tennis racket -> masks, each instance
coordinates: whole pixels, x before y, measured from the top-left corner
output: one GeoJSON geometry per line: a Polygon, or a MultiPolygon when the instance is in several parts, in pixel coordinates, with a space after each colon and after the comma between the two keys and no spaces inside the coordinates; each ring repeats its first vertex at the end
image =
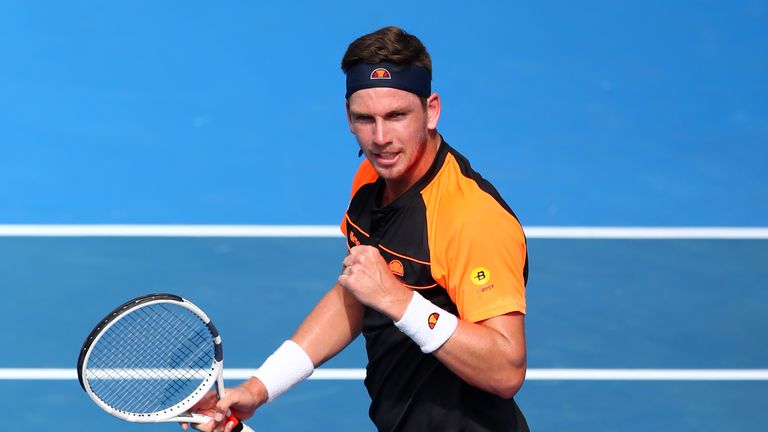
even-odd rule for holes
{"type": "MultiPolygon", "coordinates": [[[[78,378],[82,387],[95,403],[110,414],[127,421],[152,423],[159,422],[204,423],[210,421],[210,417],[188,411],[215,385],[220,399],[223,395],[223,350],[219,333],[205,313],[186,299],[170,294],[151,294],[132,299],[114,310],[98,323],[85,340],[78,358],[78,378]]],[[[235,422],[234,432],[253,432],[253,430],[231,415],[228,420],[235,422]]]]}

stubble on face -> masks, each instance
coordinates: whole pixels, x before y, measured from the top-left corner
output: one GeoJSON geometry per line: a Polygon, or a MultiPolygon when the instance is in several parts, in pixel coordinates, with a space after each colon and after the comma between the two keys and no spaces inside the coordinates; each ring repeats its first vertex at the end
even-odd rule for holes
{"type": "Polygon", "coordinates": [[[401,90],[386,88],[372,88],[359,91],[353,94],[348,101],[348,111],[351,131],[355,136],[361,148],[377,173],[387,183],[387,193],[391,196],[398,196],[416,182],[429,169],[436,150],[429,147],[429,133],[427,125],[427,113],[418,96],[401,90]]]}

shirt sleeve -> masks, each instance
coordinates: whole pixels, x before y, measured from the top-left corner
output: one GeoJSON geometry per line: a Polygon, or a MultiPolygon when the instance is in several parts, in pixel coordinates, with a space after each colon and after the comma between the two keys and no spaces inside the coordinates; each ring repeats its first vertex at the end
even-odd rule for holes
{"type": "Polygon", "coordinates": [[[442,197],[439,205],[428,218],[432,272],[435,280],[446,289],[450,297],[457,307],[461,318],[469,321],[476,322],[512,312],[526,313],[525,288],[526,283],[524,274],[527,257],[525,236],[518,220],[491,196],[469,186],[469,190],[462,191],[460,198],[442,197]]]}

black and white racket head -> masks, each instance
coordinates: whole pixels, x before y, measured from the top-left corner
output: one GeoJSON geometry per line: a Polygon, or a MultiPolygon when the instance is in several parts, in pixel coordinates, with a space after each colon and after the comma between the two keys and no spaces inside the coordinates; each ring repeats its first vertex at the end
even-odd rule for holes
{"type": "Polygon", "coordinates": [[[150,294],[133,299],[118,307],[100,321],[85,340],[78,358],[78,379],[84,390],[102,409],[121,419],[134,422],[156,422],[177,419],[185,414],[219,380],[223,366],[223,355],[220,336],[206,314],[191,302],[172,294],[150,294]]]}

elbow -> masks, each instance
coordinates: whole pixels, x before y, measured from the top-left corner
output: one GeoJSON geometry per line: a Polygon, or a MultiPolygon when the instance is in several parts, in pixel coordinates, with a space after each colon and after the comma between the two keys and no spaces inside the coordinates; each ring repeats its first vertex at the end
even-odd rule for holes
{"type": "Polygon", "coordinates": [[[522,387],[525,378],[526,370],[525,364],[523,366],[514,368],[494,382],[492,386],[489,390],[492,394],[504,399],[510,399],[514,397],[522,387]]]}

